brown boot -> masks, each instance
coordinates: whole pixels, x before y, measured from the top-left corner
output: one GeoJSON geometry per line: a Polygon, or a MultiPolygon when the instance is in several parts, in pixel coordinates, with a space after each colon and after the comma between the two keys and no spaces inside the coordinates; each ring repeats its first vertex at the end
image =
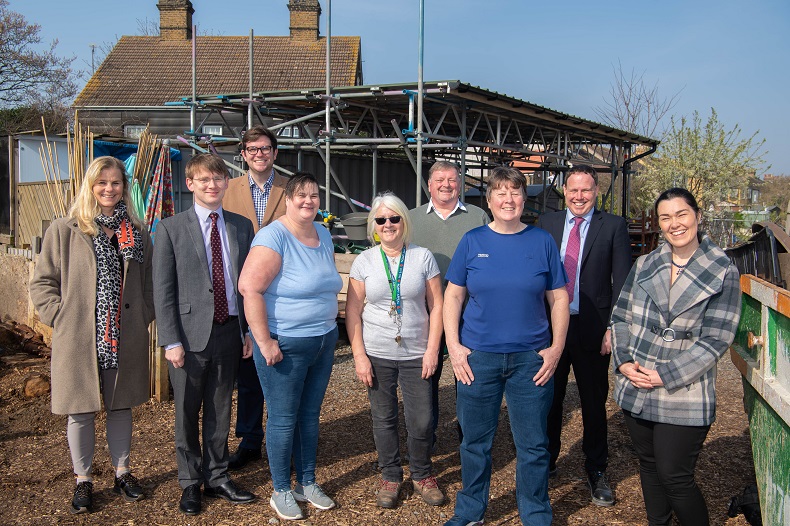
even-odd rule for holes
{"type": "Polygon", "coordinates": [[[426,503],[433,506],[439,506],[445,503],[445,496],[439,488],[437,480],[434,476],[430,476],[420,481],[412,481],[416,493],[420,494],[426,503]]]}
{"type": "Polygon", "coordinates": [[[385,508],[395,508],[397,504],[398,498],[400,491],[401,484],[396,482],[381,479],[376,501],[377,506],[385,508]]]}

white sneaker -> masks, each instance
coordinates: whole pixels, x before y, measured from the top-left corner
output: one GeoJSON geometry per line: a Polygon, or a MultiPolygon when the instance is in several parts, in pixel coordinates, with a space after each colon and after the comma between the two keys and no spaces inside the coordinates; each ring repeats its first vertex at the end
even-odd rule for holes
{"type": "Polygon", "coordinates": [[[296,520],[303,519],[304,515],[301,509],[297,503],[292,489],[287,491],[275,492],[274,491],[270,499],[270,506],[282,520],[296,520]]]}
{"type": "Polygon", "coordinates": [[[305,486],[297,483],[293,492],[295,499],[301,502],[308,502],[317,508],[323,510],[327,510],[333,508],[336,504],[331,498],[327,496],[319,485],[315,483],[305,486]]]}

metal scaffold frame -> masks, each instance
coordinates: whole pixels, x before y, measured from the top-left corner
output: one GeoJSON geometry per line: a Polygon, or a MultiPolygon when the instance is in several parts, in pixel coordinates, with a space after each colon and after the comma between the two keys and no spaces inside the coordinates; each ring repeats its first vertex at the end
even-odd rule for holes
{"type": "MultiPolygon", "coordinates": [[[[310,151],[316,153],[325,161],[331,151],[370,155],[374,192],[376,187],[377,162],[383,155],[407,159],[416,174],[422,174],[416,153],[420,149],[424,161],[451,160],[460,165],[468,186],[483,187],[487,170],[495,166],[511,165],[523,170],[533,184],[562,185],[562,176],[572,164],[586,163],[612,175],[612,185],[604,198],[612,197],[616,179],[624,174],[623,199],[627,201],[628,167],[637,148],[645,154],[654,151],[659,141],[570,115],[455,80],[424,82],[422,112],[419,116],[417,83],[333,87],[329,96],[322,88],[203,96],[185,98],[175,104],[189,105],[194,113],[204,114],[203,121],[213,114],[218,114],[230,130],[229,115],[239,115],[240,126],[245,128],[258,122],[274,130],[297,126],[299,137],[278,137],[280,150],[310,151]]],[[[359,203],[349,195],[330,166],[329,173],[336,189],[329,189],[333,196],[341,196],[354,211],[359,203]]],[[[422,193],[427,196],[426,178],[420,177],[422,193]]]]}

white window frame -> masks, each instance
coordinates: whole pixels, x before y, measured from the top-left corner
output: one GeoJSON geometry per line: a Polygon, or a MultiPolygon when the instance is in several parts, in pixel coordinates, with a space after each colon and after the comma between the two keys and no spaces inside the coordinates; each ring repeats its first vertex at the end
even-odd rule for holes
{"type": "Polygon", "coordinates": [[[139,139],[142,133],[146,129],[146,125],[132,124],[124,125],[124,137],[129,138],[135,139],[139,139]]]}

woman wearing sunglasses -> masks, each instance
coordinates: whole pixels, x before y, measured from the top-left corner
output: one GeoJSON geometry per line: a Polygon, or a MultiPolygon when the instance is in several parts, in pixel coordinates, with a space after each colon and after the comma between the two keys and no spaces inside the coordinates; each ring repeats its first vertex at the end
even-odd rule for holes
{"type": "Polygon", "coordinates": [[[438,266],[430,251],[409,243],[411,226],[406,205],[392,193],[384,193],[375,198],[368,219],[368,237],[372,240],[376,233],[382,243],[358,255],[350,269],[346,314],[346,324],[352,346],[357,377],[368,389],[378,461],[382,474],[376,502],[379,507],[390,508],[396,507],[403,477],[399,449],[397,386],[401,388],[408,437],[409,467],[414,489],[429,505],[443,505],[445,498],[432,474],[431,449],[433,437],[431,379],[438,365],[440,340],[442,332],[442,290],[438,266]]]}

